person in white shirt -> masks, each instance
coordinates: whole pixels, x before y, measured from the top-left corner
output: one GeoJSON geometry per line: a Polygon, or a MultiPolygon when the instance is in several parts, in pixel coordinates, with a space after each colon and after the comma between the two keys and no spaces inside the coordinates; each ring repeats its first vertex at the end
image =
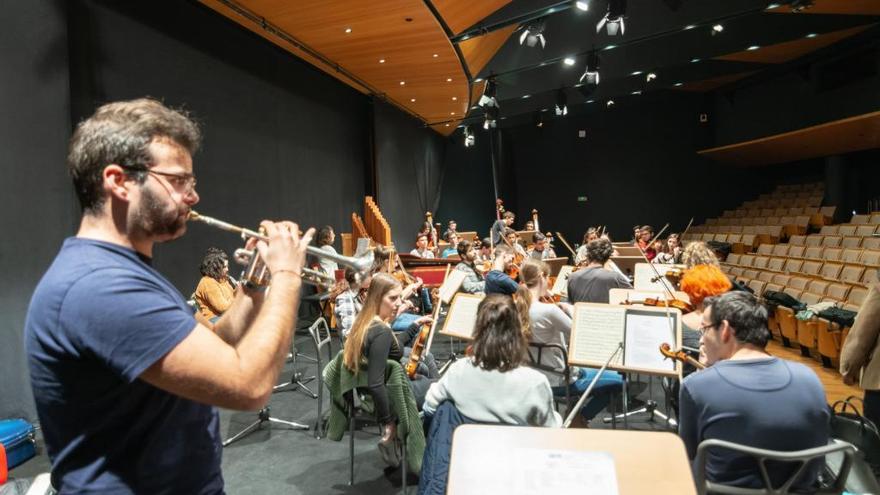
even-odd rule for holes
{"type": "MultiPolygon", "coordinates": [[[[316,238],[316,244],[318,248],[333,254],[337,254],[337,252],[333,246],[335,239],[335,234],[334,229],[328,225],[321,228],[318,232],[316,238]]],[[[322,270],[327,274],[334,278],[336,270],[338,270],[338,264],[334,261],[328,259],[324,257],[320,257],[318,261],[322,270]]]]}
{"type": "Polygon", "coordinates": [[[417,235],[416,244],[416,248],[410,251],[410,254],[422,258],[431,259],[435,258],[434,252],[428,248],[428,237],[425,233],[421,233],[417,235]]]}
{"type": "Polygon", "coordinates": [[[540,232],[536,232],[534,236],[534,245],[531,250],[528,251],[528,257],[532,259],[541,260],[556,257],[556,253],[548,244],[546,236],[540,232]]]}
{"type": "Polygon", "coordinates": [[[479,305],[470,356],[453,363],[439,381],[431,385],[427,393],[423,410],[431,415],[443,401],[452,401],[461,414],[473,421],[519,425],[558,427],[562,425],[562,417],[555,411],[552,391],[546,377],[539,372],[526,366],[528,346],[524,330],[524,312],[518,309],[511,297],[495,294],[484,298],[479,305]]]}

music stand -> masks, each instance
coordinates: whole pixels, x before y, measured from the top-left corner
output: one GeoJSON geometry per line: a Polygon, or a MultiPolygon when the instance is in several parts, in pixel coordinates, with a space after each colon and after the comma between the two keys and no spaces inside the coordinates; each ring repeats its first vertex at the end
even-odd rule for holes
{"type": "Polygon", "coordinates": [[[267,422],[286,425],[293,430],[308,430],[309,426],[299,423],[278,419],[271,416],[270,407],[267,405],[258,411],[258,419],[246,427],[242,430],[223,442],[221,446],[225,447],[251,433],[260,429],[263,423],[267,422]]]}

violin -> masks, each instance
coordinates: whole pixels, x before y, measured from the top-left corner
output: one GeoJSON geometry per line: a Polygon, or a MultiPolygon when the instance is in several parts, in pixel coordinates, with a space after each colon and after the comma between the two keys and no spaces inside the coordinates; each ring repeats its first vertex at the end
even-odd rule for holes
{"type": "Polygon", "coordinates": [[[561,295],[555,294],[546,294],[540,298],[539,301],[545,303],[551,304],[555,304],[561,302],[561,295]]]}
{"type": "Polygon", "coordinates": [[[705,365],[692,357],[684,351],[680,349],[675,351],[673,351],[668,343],[662,343],[659,348],[661,354],[666,358],[681,361],[679,362],[690,364],[699,370],[701,369],[705,369],[705,365]]]}
{"type": "MultiPolygon", "coordinates": [[[[664,275],[665,278],[671,282],[674,286],[678,287],[684,274],[684,270],[680,268],[675,268],[667,271],[664,275]]],[[[654,283],[658,282],[660,279],[656,276],[651,278],[651,282],[654,283]]]]}
{"type": "Polygon", "coordinates": [[[682,314],[687,314],[695,310],[694,306],[686,301],[674,298],[670,299],[652,298],[648,297],[643,301],[635,301],[625,300],[622,304],[626,305],[641,304],[645,306],[656,307],[668,307],[678,309],[680,310],[682,314]]]}
{"type": "Polygon", "coordinates": [[[404,368],[407,375],[410,379],[414,378],[420,361],[431,331],[432,324],[425,323],[422,327],[413,344],[409,359],[404,368]]]}

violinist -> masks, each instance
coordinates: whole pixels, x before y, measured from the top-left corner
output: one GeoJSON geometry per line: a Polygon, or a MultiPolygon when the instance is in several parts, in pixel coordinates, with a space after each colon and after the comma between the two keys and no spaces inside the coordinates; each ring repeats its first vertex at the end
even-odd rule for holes
{"type": "Polygon", "coordinates": [[[363,298],[370,285],[372,274],[368,274],[364,275],[348,266],[344,272],[344,278],[347,285],[346,289],[336,297],[335,301],[334,314],[338,330],[342,336],[347,336],[355,320],[363,305],[363,298]]]}
{"type": "Polygon", "coordinates": [[[549,258],[555,258],[556,254],[552,248],[548,246],[548,242],[546,236],[539,232],[536,232],[534,236],[534,246],[527,253],[527,258],[538,260],[543,260],[549,258]]]}
{"type": "Polygon", "coordinates": [[[474,263],[477,265],[487,262],[491,263],[491,246],[488,238],[481,240],[477,238],[474,241],[473,246],[475,250],[475,256],[474,263]]]}
{"type": "Polygon", "coordinates": [[[454,255],[458,254],[457,247],[460,241],[460,236],[454,232],[450,234],[448,240],[449,244],[442,252],[440,256],[442,258],[447,258],[454,255]]]}
{"type": "Polygon", "coordinates": [[[648,261],[651,262],[656,255],[656,251],[651,242],[654,232],[653,227],[646,225],[639,230],[639,232],[636,244],[644,253],[648,261]]]}
{"type": "Polygon", "coordinates": [[[447,225],[447,229],[443,232],[443,239],[451,243],[450,236],[453,234],[457,234],[457,222],[454,220],[449,220],[447,225]]]}
{"type": "MultiPolygon", "coordinates": [[[[396,433],[396,417],[392,408],[393,400],[389,396],[385,381],[386,377],[386,360],[408,361],[407,352],[388,324],[397,312],[401,301],[402,288],[399,282],[388,274],[381,273],[374,276],[367,292],[362,309],[354,321],[343,348],[343,365],[354,374],[366,372],[368,380],[368,391],[373,399],[376,417],[382,426],[382,436],[378,446],[383,458],[390,465],[396,465],[395,445],[396,433]]],[[[427,353],[414,378],[407,382],[417,405],[421,408],[428,386],[440,376],[427,353]]]]}
{"type": "Polygon", "coordinates": [[[506,245],[496,246],[495,253],[495,258],[491,270],[486,274],[484,290],[487,295],[492,294],[502,294],[510,296],[516,293],[519,286],[506,272],[514,260],[514,254],[512,249],[506,245]]]}
{"type": "Polygon", "coordinates": [[[535,230],[535,226],[533,221],[531,220],[530,220],[526,222],[523,229],[525,231],[533,231],[535,230]]]}
{"type": "Polygon", "coordinates": [[[490,233],[491,243],[497,246],[499,244],[503,242],[502,238],[505,234],[505,230],[510,228],[510,226],[514,224],[515,217],[514,213],[509,211],[505,211],[500,220],[496,220],[492,226],[490,233]]]}
{"type": "Polygon", "coordinates": [[[686,293],[695,310],[682,316],[682,345],[694,349],[699,348],[699,341],[700,335],[698,330],[701,323],[704,302],[707,298],[716,296],[727,292],[733,287],[727,276],[716,266],[711,264],[700,264],[686,270],[681,280],[680,287],[681,291],[686,293]]]}
{"type": "Polygon", "coordinates": [[[681,264],[682,250],[678,234],[674,233],[669,235],[665,244],[661,244],[656,256],[652,261],[652,263],[665,264],[681,264]]]}
{"type": "MultiPolygon", "coordinates": [[[[526,260],[521,267],[520,276],[523,283],[517,293],[517,299],[526,303],[529,307],[530,337],[531,342],[547,344],[552,343],[567,348],[570,338],[573,310],[571,304],[561,303],[553,303],[549,297],[548,280],[551,268],[543,261],[526,260]]],[[[589,401],[582,407],[580,417],[583,422],[588,422],[609,404],[612,393],[620,389],[623,383],[622,377],[619,373],[608,370],[601,376],[593,390],[589,401]]],[[[579,395],[583,393],[596,374],[598,370],[572,368],[570,382],[566,383],[558,374],[545,374],[551,382],[554,395],[564,396],[568,386],[571,395],[579,395]]],[[[540,354],[530,349],[533,358],[536,362],[540,355],[540,364],[550,366],[554,369],[564,369],[567,364],[561,351],[553,348],[546,348],[540,354]]]]}
{"type": "Polygon", "coordinates": [[[504,230],[504,235],[506,240],[506,244],[511,247],[514,251],[514,255],[524,259],[527,255],[525,248],[519,243],[519,239],[517,233],[512,228],[508,228],[504,230]]]}
{"type": "Polygon", "coordinates": [[[410,253],[411,255],[427,259],[431,259],[435,258],[434,252],[428,247],[429,244],[428,235],[422,232],[417,235],[416,242],[416,246],[410,253]]]}
{"type": "Polygon", "coordinates": [[[583,237],[581,246],[577,250],[575,260],[575,265],[583,265],[587,263],[587,244],[592,241],[599,238],[599,233],[596,228],[590,227],[585,233],[583,237]]]}
{"type": "Polygon", "coordinates": [[[475,265],[476,251],[472,243],[467,240],[461,240],[457,246],[457,251],[462,261],[456,265],[455,270],[463,272],[466,274],[461,286],[461,291],[467,293],[479,293],[484,292],[486,283],[482,274],[475,265]]]}
{"type": "Polygon", "coordinates": [[[632,289],[630,282],[622,275],[605,267],[613,252],[613,246],[607,238],[600,238],[587,243],[587,257],[588,263],[586,267],[573,273],[569,278],[567,288],[568,300],[573,303],[580,302],[609,303],[609,290],[613,288],[621,288],[632,289]]]}

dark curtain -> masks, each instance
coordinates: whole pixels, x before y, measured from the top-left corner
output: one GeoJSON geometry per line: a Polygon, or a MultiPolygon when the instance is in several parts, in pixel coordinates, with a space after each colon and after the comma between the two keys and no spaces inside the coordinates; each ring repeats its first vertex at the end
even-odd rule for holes
{"type": "MultiPolygon", "coordinates": [[[[408,252],[414,244],[414,236],[424,220],[425,211],[436,213],[442,197],[444,150],[444,138],[434,131],[425,127],[422,123],[384,102],[374,100],[376,173],[378,178],[378,204],[392,228],[392,236],[397,249],[408,252]]],[[[441,221],[436,216],[434,222],[441,221]]]]}

